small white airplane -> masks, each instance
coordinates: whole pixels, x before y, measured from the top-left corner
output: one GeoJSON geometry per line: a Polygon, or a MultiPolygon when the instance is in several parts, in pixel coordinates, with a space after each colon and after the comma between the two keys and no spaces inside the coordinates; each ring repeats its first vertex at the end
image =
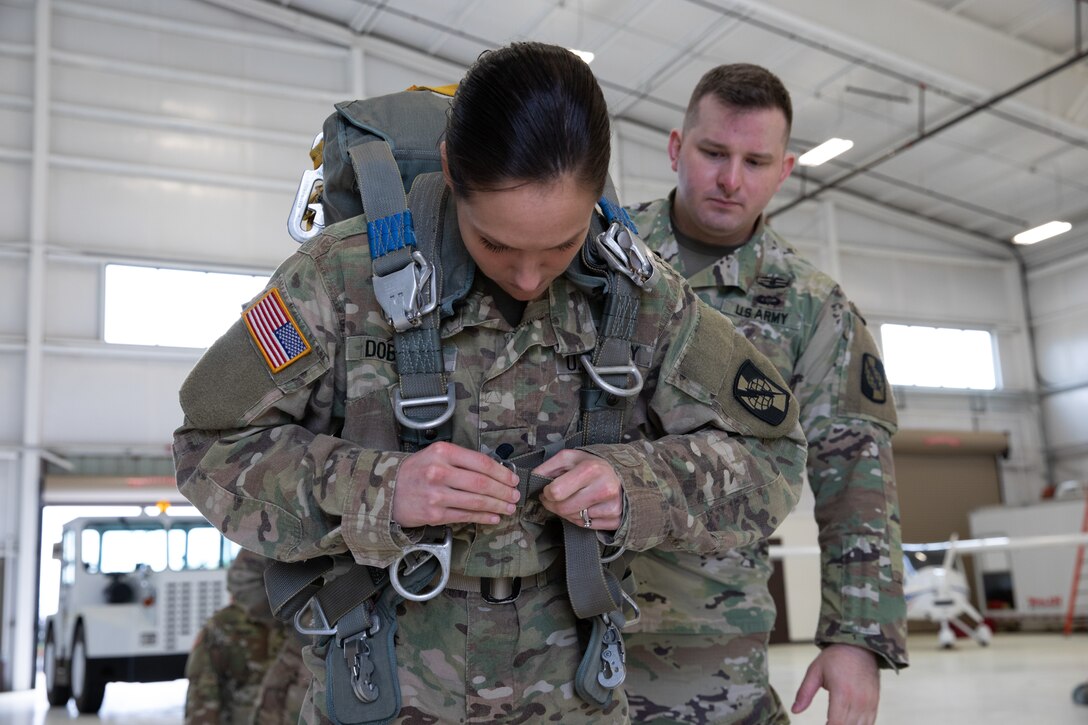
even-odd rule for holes
{"type": "Polygon", "coordinates": [[[988,646],[994,634],[979,612],[970,602],[968,584],[957,554],[995,550],[1061,546],[1088,546],[1088,533],[1075,534],[1045,535],[1018,537],[995,537],[961,540],[954,533],[949,541],[925,544],[904,544],[904,593],[906,598],[908,619],[922,619],[939,623],[938,642],[943,649],[952,649],[956,639],[952,624],[983,646],[988,646]]]}
{"type": "MultiPolygon", "coordinates": [[[[952,624],[983,646],[988,645],[993,637],[992,629],[985,623],[981,614],[970,602],[967,580],[959,561],[959,554],[1008,549],[1066,546],[1088,546],[1088,533],[1014,537],[995,537],[961,540],[955,534],[947,541],[922,544],[903,544],[904,558],[904,594],[906,599],[908,619],[935,621],[939,625],[938,642],[943,649],[953,648],[956,637],[952,624]]],[[[771,558],[780,559],[797,555],[819,555],[819,546],[770,546],[771,558]]]]}
{"type": "Polygon", "coordinates": [[[954,534],[949,541],[944,543],[946,547],[939,563],[929,563],[931,559],[937,559],[936,552],[932,555],[923,550],[909,550],[910,545],[904,545],[904,593],[906,601],[908,619],[921,619],[937,622],[939,626],[938,637],[939,645],[946,650],[953,647],[956,637],[951,625],[955,625],[983,646],[989,645],[993,635],[992,629],[984,622],[982,616],[969,600],[969,589],[965,575],[956,556],[958,537],[954,534]],[[963,621],[966,616],[971,623],[963,621]]]}

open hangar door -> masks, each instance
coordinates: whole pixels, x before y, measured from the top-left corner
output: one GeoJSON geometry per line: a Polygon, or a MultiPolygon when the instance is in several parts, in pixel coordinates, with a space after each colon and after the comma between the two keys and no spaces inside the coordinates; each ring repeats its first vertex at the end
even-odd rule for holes
{"type": "Polygon", "coordinates": [[[42,635],[45,618],[57,611],[59,591],[60,564],[53,556],[53,547],[61,541],[62,527],[70,521],[81,516],[129,516],[154,515],[168,506],[172,513],[196,513],[176,488],[171,459],[164,457],[138,456],[75,456],[48,462],[43,469],[41,503],[41,540],[39,554],[39,571],[35,671],[40,673],[42,635]]]}
{"type": "MultiPolygon", "coordinates": [[[[1002,488],[1000,459],[1009,454],[1009,435],[1004,432],[904,429],[892,438],[902,526],[903,543],[925,543],[948,541],[953,534],[965,539],[970,536],[969,514],[976,509],[1005,503],[1002,488]]],[[[973,585],[975,578],[972,557],[961,557],[967,580],[972,585],[971,600],[978,602],[978,597],[973,585]]],[[[912,631],[936,631],[936,625],[913,620],[909,624],[912,631]]]]}
{"type": "Polygon", "coordinates": [[[58,464],[49,462],[44,472],[41,501],[42,510],[39,597],[39,619],[55,610],[60,566],[52,557],[53,544],[60,542],[62,525],[77,517],[91,515],[137,516],[142,513],[151,515],[167,505],[175,510],[182,506],[187,513],[196,513],[176,488],[171,459],[145,456],[125,457],[69,457],[58,464]]]}

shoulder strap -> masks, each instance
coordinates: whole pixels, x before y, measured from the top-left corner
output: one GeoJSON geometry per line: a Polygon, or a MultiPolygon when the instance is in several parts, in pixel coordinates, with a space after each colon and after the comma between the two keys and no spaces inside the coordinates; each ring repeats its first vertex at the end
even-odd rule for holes
{"type": "MultiPolygon", "coordinates": [[[[386,215],[374,218],[368,212],[368,232],[373,263],[373,281],[376,297],[393,327],[399,385],[394,394],[394,416],[398,422],[402,449],[408,451],[417,450],[437,440],[448,440],[453,436],[450,422],[455,404],[453,384],[447,380],[439,333],[438,303],[441,298],[443,281],[439,242],[442,235],[441,212],[445,186],[440,173],[418,176],[411,190],[411,206],[419,215],[421,234],[416,234],[411,211],[398,182],[390,192],[374,191],[376,207],[386,215]]],[[[379,164],[396,169],[391,154],[368,154],[366,169],[359,169],[360,191],[372,186],[380,176],[372,167],[379,164]]],[[[371,143],[364,146],[389,146],[371,143]]],[[[364,193],[364,205],[370,201],[364,193]]]]}

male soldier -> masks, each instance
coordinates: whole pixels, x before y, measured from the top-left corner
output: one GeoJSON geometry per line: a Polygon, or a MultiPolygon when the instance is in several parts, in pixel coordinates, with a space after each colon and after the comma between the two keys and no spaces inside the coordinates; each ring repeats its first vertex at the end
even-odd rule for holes
{"type": "MultiPolygon", "coordinates": [[[[907,666],[900,527],[889,436],[896,430],[896,413],[878,351],[863,319],[834,281],[817,270],[765,224],[763,210],[792,170],[795,158],[786,151],[792,118],[791,98],[777,77],[759,66],[737,64],[716,67],[703,76],[691,97],[681,130],[672,130],[667,149],[679,182],[668,198],[636,206],[633,217],[646,243],[682,273],[700,297],[727,315],[776,366],[802,406],[801,420],[809,445],[808,476],[815,495],[822,568],[822,608],[815,642],[822,650],[807,671],[792,708],[795,713],[805,710],[821,686],[830,693],[829,723],[873,723],[879,699],[879,669],[907,666]]],[[[641,633],[628,636],[628,687],[634,721],[788,723],[788,717],[768,681],[766,655],[776,611],[767,586],[772,569],[766,543],[708,556],[651,552],[635,560],[642,617],[641,633]]]]}
{"type": "MultiPolygon", "coordinates": [[[[269,560],[242,549],[229,568],[227,586],[233,602],[218,611],[205,623],[187,660],[185,673],[189,681],[185,707],[185,724],[190,725],[243,725],[251,721],[258,690],[267,669],[286,639],[293,636],[272,615],[265,592],[263,574],[269,560]]],[[[297,722],[300,702],[291,722],[297,722]]]]}

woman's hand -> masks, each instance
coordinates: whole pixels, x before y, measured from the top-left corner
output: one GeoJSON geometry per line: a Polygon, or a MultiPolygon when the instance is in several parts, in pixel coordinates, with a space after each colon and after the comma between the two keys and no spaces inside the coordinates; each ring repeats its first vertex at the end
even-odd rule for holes
{"type": "Polygon", "coordinates": [[[486,455],[446,442],[437,442],[411,455],[402,462],[397,475],[393,500],[393,520],[404,528],[459,523],[498,524],[500,516],[512,514],[520,495],[517,475],[486,455]]]}
{"type": "Polygon", "coordinates": [[[610,463],[604,459],[580,450],[568,449],[561,451],[532,471],[536,474],[555,479],[540,493],[540,501],[547,510],[580,526],[603,531],[614,531],[620,526],[623,512],[623,496],[622,483],[610,463]]]}

